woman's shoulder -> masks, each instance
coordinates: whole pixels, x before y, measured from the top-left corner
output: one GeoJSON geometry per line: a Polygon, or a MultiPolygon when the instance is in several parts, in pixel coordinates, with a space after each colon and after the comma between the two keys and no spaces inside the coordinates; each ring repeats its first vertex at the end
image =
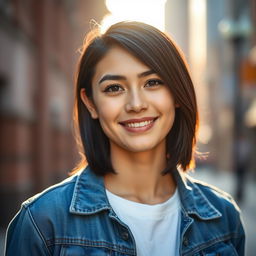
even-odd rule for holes
{"type": "Polygon", "coordinates": [[[22,208],[29,208],[32,212],[35,208],[38,212],[41,209],[50,209],[58,207],[58,208],[62,207],[69,206],[73,193],[75,185],[76,182],[79,175],[79,172],[75,175],[71,176],[60,182],[47,188],[41,192],[36,194],[28,199],[22,203],[22,208]]]}
{"type": "Polygon", "coordinates": [[[243,255],[245,235],[241,218],[240,210],[238,206],[231,195],[216,187],[205,182],[196,179],[185,173],[185,188],[186,198],[183,193],[183,203],[185,206],[185,210],[189,217],[193,218],[193,224],[190,228],[191,236],[198,245],[206,246],[208,244],[210,248],[205,248],[204,253],[210,253],[217,251],[221,254],[227,252],[228,255],[234,254],[236,249],[239,255],[243,255]]]}
{"type": "Polygon", "coordinates": [[[188,175],[186,175],[188,182],[193,186],[197,188],[202,197],[210,203],[223,214],[232,214],[236,213],[240,216],[240,209],[233,197],[233,196],[219,188],[206,182],[196,179],[188,175]]]}
{"type": "MultiPolygon", "coordinates": [[[[59,183],[54,185],[35,195],[22,203],[21,209],[19,211],[9,224],[7,231],[7,251],[17,251],[17,248],[25,248],[26,246],[31,249],[31,244],[39,246],[38,250],[46,250],[44,255],[49,254],[48,242],[51,245],[51,239],[53,239],[56,232],[61,232],[64,223],[68,223],[69,217],[69,210],[79,173],[66,179],[59,183]],[[19,234],[29,234],[29,241],[26,235],[22,236],[19,234]]],[[[7,255],[13,255],[12,253],[7,255]]]]}

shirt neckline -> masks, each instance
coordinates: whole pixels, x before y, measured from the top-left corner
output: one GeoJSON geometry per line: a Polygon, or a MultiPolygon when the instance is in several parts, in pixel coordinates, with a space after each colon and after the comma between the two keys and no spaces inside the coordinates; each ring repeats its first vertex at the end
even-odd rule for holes
{"type": "Polygon", "coordinates": [[[138,217],[139,218],[162,218],[166,216],[170,216],[170,214],[178,212],[180,208],[180,201],[178,191],[176,187],[174,194],[168,199],[162,203],[152,205],[140,203],[123,198],[113,193],[106,189],[106,193],[109,200],[110,204],[114,209],[114,212],[116,207],[125,211],[125,214],[138,217]]]}

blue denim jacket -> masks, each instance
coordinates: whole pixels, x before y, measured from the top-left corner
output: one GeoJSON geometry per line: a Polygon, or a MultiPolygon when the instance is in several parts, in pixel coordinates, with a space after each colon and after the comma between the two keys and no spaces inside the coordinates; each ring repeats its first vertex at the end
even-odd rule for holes
{"type": "MultiPolygon", "coordinates": [[[[11,256],[34,256],[47,255],[78,256],[86,255],[95,256],[108,255],[115,256],[136,255],[136,246],[133,235],[129,229],[116,215],[109,203],[105,191],[103,178],[96,176],[88,166],[85,170],[46,190],[23,203],[22,207],[8,227],[6,243],[6,255],[11,256]]],[[[228,195],[193,179],[185,174],[175,171],[174,176],[177,184],[182,206],[180,237],[180,255],[188,256],[211,255],[244,255],[244,245],[245,237],[243,227],[240,220],[240,214],[236,205],[228,195]]],[[[158,256],[162,256],[160,251],[158,256]]]]}

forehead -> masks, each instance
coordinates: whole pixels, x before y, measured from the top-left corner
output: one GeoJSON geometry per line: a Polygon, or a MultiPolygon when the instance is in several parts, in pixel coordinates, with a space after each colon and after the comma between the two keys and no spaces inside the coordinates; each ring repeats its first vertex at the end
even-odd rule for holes
{"type": "Polygon", "coordinates": [[[106,74],[114,74],[127,75],[127,76],[135,74],[141,73],[150,69],[148,66],[141,61],[126,50],[118,46],[114,46],[116,47],[111,48],[107,53],[99,62],[96,66],[95,71],[94,79],[106,74]]]}

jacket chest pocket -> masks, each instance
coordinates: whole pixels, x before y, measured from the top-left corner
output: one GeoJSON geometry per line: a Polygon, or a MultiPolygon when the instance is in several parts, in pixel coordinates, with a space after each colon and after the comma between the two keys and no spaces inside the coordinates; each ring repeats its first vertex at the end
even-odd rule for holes
{"type": "Polygon", "coordinates": [[[115,256],[116,254],[111,250],[106,248],[98,247],[91,247],[76,245],[63,245],[61,248],[60,256],[100,256],[115,256]]]}
{"type": "Polygon", "coordinates": [[[199,255],[206,256],[238,256],[238,254],[233,245],[229,242],[221,242],[206,248],[199,253],[199,255]]]}
{"type": "Polygon", "coordinates": [[[132,254],[127,254],[112,250],[108,248],[92,246],[74,245],[61,245],[60,254],[57,255],[64,256],[124,256],[128,255],[130,256],[132,254]]]}

